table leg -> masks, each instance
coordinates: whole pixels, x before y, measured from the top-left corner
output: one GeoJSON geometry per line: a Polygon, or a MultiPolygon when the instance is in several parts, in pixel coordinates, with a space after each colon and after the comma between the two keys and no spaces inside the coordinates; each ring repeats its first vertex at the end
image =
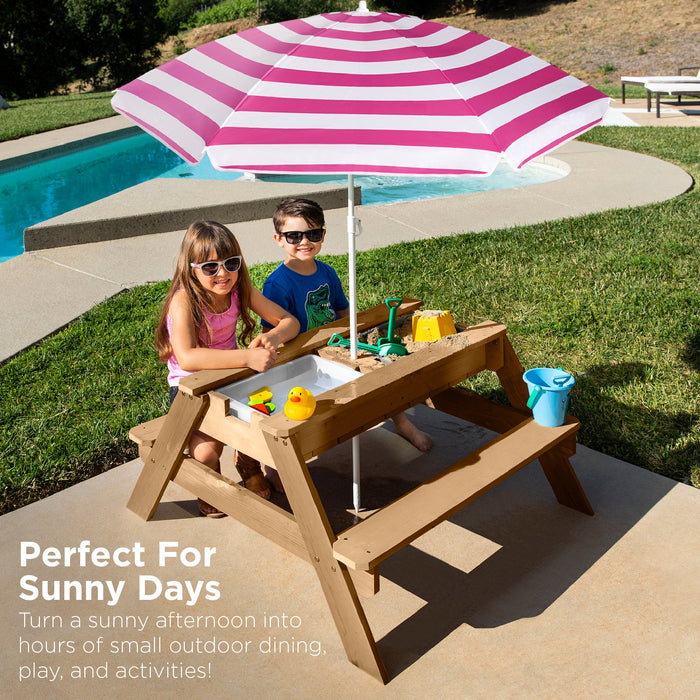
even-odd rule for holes
{"type": "Polygon", "coordinates": [[[568,458],[554,452],[549,452],[540,455],[539,460],[545,475],[559,503],[588,515],[594,515],[594,511],[568,458]]]}
{"type": "Polygon", "coordinates": [[[153,516],[168,483],[176,474],[183,460],[183,453],[208,404],[208,396],[195,396],[178,392],[165,421],[155,442],[144,462],[144,466],[126,506],[146,521],[153,516]]]}
{"type": "Polygon", "coordinates": [[[273,458],[273,466],[277,469],[285,489],[286,494],[317,574],[349,661],[383,683],[388,682],[388,676],[347,568],[335,559],[332,546],[336,539],[300,451],[293,438],[282,438],[266,433],[266,439],[273,458]]]}
{"type": "Polygon", "coordinates": [[[500,382],[505,391],[511,406],[528,411],[527,404],[529,393],[525,382],[523,378],[524,369],[517,356],[508,338],[504,336],[503,343],[503,366],[499,369],[496,372],[500,382]]]}
{"type": "MultiPolygon", "coordinates": [[[[538,458],[541,466],[559,503],[590,515],[594,513],[569,459],[558,451],[553,450],[543,454],[538,458]]],[[[497,370],[497,374],[510,402],[513,407],[527,410],[527,401],[529,397],[527,386],[522,377],[524,370],[507,336],[504,340],[504,363],[502,368],[497,370]]]]}

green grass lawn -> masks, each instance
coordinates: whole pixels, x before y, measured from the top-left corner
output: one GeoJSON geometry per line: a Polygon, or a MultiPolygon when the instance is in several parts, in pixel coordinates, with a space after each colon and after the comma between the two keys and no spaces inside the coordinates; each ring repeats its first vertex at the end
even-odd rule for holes
{"type": "Polygon", "coordinates": [[[67,95],[63,96],[9,101],[10,109],[0,111],[0,141],[5,141],[60,128],[88,122],[116,115],[110,104],[112,92],[102,92],[67,95]]]}
{"type": "MultiPolygon", "coordinates": [[[[359,305],[361,309],[398,294],[423,299],[426,308],[450,308],[456,319],[470,323],[490,319],[503,322],[524,367],[560,365],[577,377],[570,410],[581,420],[580,443],[671,478],[700,487],[700,258],[697,241],[700,196],[695,189],[671,201],[528,226],[402,244],[358,254],[359,305]]],[[[152,346],[153,327],[167,283],[136,287],[100,305],[62,331],[0,366],[0,422],[0,512],[8,512],[137,456],[127,434],[131,426],[162,414],[167,407],[166,373],[152,346]]],[[[631,128],[597,128],[582,137],[586,140],[647,153],[680,164],[697,180],[700,175],[698,128],[631,128]]],[[[494,375],[483,375],[467,384],[472,390],[505,401],[494,375]]],[[[275,265],[269,264],[252,268],[253,281],[258,287],[275,265]]],[[[346,284],[347,258],[343,256],[324,258],[335,266],[346,284]]]]}

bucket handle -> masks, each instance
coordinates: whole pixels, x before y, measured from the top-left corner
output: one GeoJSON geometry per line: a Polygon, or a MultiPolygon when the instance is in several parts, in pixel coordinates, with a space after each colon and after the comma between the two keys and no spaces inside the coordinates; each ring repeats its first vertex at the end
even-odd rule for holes
{"type": "Polygon", "coordinates": [[[534,406],[542,393],[542,388],[539,386],[534,386],[526,404],[528,409],[533,409],[534,406]]]}

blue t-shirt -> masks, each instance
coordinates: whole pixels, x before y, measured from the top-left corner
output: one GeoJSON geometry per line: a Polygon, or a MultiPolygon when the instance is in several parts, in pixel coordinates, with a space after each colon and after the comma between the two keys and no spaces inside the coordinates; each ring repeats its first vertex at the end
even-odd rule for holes
{"type": "MultiPolygon", "coordinates": [[[[318,327],[337,319],[337,313],[348,308],[349,303],[343,291],[341,283],[335,270],[328,264],[316,260],[317,269],[313,275],[302,275],[290,269],[282,263],[269,276],[263,286],[263,295],[273,301],[297,318],[301,326],[300,333],[318,327]]],[[[264,328],[269,328],[270,324],[263,319],[262,324],[264,328]]]]}

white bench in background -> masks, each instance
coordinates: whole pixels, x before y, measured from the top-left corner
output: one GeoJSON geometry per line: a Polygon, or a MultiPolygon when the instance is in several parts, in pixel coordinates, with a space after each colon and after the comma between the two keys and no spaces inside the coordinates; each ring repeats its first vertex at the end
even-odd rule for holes
{"type": "Polygon", "coordinates": [[[662,94],[674,95],[679,97],[682,95],[700,97],[700,79],[694,83],[684,82],[650,82],[643,85],[647,91],[647,112],[651,111],[651,96],[655,94],[656,106],[656,117],[660,118],[660,98],[662,94]]]}
{"type": "MultiPolygon", "coordinates": [[[[622,92],[622,103],[625,104],[625,89],[626,85],[637,85],[644,86],[648,83],[687,83],[700,82],[700,66],[693,66],[689,67],[679,67],[677,75],[659,76],[621,76],[622,92]],[[683,70],[691,70],[698,71],[696,75],[682,75],[683,70]]],[[[647,111],[650,111],[650,93],[647,91],[647,111]]]]}

